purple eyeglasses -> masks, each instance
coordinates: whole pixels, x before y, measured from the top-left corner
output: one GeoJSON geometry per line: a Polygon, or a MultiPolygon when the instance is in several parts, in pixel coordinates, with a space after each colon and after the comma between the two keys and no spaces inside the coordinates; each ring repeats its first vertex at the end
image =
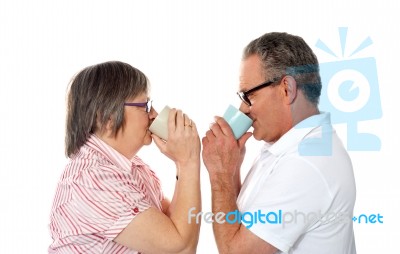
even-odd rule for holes
{"type": "Polygon", "coordinates": [[[130,106],[141,107],[145,107],[146,112],[149,113],[151,111],[152,105],[152,100],[148,100],[150,101],[139,103],[130,103],[126,102],[125,101],[124,106],[130,106]]]}

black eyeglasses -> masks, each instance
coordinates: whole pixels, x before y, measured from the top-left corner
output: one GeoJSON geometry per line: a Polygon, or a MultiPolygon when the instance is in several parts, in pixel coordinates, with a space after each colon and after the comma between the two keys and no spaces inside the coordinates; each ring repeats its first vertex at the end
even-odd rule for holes
{"type": "Polygon", "coordinates": [[[149,101],[141,103],[130,103],[126,102],[125,101],[124,106],[132,106],[141,107],[145,107],[146,112],[149,113],[151,111],[152,105],[152,100],[149,100],[149,101]]]}
{"type": "Polygon", "coordinates": [[[263,88],[267,87],[276,82],[276,79],[273,79],[275,80],[265,82],[247,91],[243,92],[237,92],[237,93],[239,97],[243,102],[249,106],[251,106],[251,103],[249,97],[248,99],[248,95],[249,95],[254,92],[263,88]]]}

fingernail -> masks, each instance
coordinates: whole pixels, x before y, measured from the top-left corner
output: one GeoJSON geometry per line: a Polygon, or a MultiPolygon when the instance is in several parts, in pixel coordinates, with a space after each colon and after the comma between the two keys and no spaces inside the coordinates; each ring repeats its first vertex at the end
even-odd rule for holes
{"type": "Polygon", "coordinates": [[[222,117],[218,116],[214,116],[215,123],[216,122],[222,117]]]}

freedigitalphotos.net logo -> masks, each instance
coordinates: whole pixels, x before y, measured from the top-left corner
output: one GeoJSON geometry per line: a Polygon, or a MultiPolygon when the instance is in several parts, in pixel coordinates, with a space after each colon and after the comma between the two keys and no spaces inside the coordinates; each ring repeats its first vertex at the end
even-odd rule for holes
{"type": "Polygon", "coordinates": [[[194,223],[199,224],[203,220],[206,224],[215,223],[222,224],[226,223],[233,224],[243,224],[246,228],[250,228],[256,224],[271,224],[280,225],[284,227],[289,224],[295,223],[293,224],[301,223],[308,224],[318,222],[322,224],[335,223],[350,223],[352,216],[342,212],[332,212],[324,214],[320,212],[310,212],[306,213],[295,210],[290,212],[279,210],[266,212],[259,209],[259,210],[251,212],[241,212],[237,210],[226,213],[222,212],[213,213],[211,212],[204,212],[193,213],[193,211],[197,209],[193,207],[188,211],[188,222],[190,225],[194,219],[194,223]]]}
{"type": "Polygon", "coordinates": [[[237,210],[226,213],[222,212],[212,213],[214,212],[204,212],[193,213],[193,211],[197,209],[193,207],[188,210],[188,224],[194,223],[199,224],[201,220],[208,224],[215,223],[222,224],[226,223],[231,224],[243,224],[246,228],[250,228],[256,224],[269,224],[280,225],[284,228],[287,224],[295,224],[300,223],[307,224],[319,222],[322,225],[330,223],[350,223],[352,222],[356,224],[383,224],[383,215],[379,213],[372,213],[370,214],[364,213],[357,215],[352,215],[342,212],[331,212],[323,214],[320,212],[310,212],[306,213],[295,210],[291,212],[285,212],[279,209],[275,211],[264,212],[260,209],[252,212],[241,212],[237,210]]]}

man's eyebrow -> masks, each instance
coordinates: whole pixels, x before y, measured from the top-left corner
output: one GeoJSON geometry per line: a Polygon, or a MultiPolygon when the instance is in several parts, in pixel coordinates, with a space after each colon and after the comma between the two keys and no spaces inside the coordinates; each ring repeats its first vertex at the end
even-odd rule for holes
{"type": "Polygon", "coordinates": [[[251,84],[244,82],[240,82],[239,85],[239,92],[244,92],[249,90],[248,88],[244,88],[243,86],[240,85],[242,85],[246,86],[251,84]]]}

